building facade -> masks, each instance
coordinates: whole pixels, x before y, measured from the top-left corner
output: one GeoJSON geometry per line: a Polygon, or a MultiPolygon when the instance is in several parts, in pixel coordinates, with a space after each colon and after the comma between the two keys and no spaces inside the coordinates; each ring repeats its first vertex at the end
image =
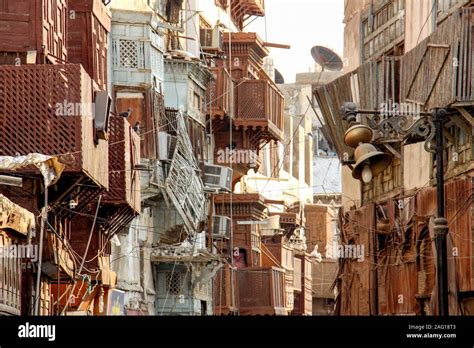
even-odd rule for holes
{"type": "MultiPolygon", "coordinates": [[[[391,161],[385,170],[366,183],[353,177],[353,150],[344,143],[344,134],[350,125],[342,119],[340,111],[344,102],[354,102],[359,110],[378,110],[380,115],[379,120],[390,122],[391,116],[409,116],[409,123],[438,108],[446,108],[448,112],[444,125],[443,135],[446,146],[444,150],[445,206],[449,228],[448,241],[448,297],[450,314],[472,314],[472,250],[468,246],[473,242],[472,207],[472,99],[469,93],[471,87],[469,59],[473,51],[468,38],[471,26],[469,1],[426,1],[395,0],[391,1],[346,1],[345,14],[345,59],[348,63],[345,75],[315,91],[316,98],[330,132],[339,158],[347,164],[342,171],[342,211],[338,220],[343,244],[363,251],[363,260],[351,256],[340,258],[336,313],[343,315],[431,315],[439,313],[437,302],[437,272],[434,224],[436,213],[436,161],[432,152],[433,144],[426,145],[423,136],[387,135],[381,129],[375,130],[371,143],[377,150],[390,157],[391,161]]],[[[371,125],[369,115],[358,115],[358,123],[371,125]]]]}

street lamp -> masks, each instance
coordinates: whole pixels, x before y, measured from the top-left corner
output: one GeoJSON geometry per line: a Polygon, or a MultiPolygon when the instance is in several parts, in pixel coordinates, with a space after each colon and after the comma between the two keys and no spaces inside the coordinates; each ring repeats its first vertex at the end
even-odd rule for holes
{"type": "Polygon", "coordinates": [[[444,168],[443,150],[444,148],[443,127],[447,114],[446,109],[436,109],[431,113],[425,112],[410,115],[420,118],[410,124],[409,113],[404,115],[397,113],[388,113],[387,117],[380,117],[383,112],[372,110],[358,110],[355,103],[347,102],[342,106],[343,118],[349,123],[350,127],[345,134],[344,141],[347,146],[355,148],[353,160],[344,162],[348,164],[354,164],[352,171],[353,177],[367,184],[371,182],[373,178],[385,170],[392,163],[392,156],[379,151],[371,142],[373,137],[373,130],[379,131],[384,139],[396,138],[404,140],[411,137],[420,141],[425,141],[425,150],[436,155],[437,172],[436,177],[437,199],[437,217],[434,222],[435,239],[437,254],[437,279],[439,316],[449,316],[448,297],[447,260],[447,235],[449,230],[448,223],[445,217],[444,168]],[[360,124],[357,120],[357,114],[374,115],[367,118],[368,125],[360,124]],[[436,145],[433,150],[432,139],[436,139],[436,145]]]}

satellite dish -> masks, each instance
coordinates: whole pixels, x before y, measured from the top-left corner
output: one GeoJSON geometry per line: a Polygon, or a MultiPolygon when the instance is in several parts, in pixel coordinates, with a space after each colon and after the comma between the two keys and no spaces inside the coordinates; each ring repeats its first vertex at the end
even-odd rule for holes
{"type": "Polygon", "coordinates": [[[324,70],[335,71],[341,71],[343,68],[343,64],[342,60],[337,53],[328,48],[321,46],[314,46],[311,50],[311,54],[316,63],[320,65],[324,70]]]}
{"type": "Polygon", "coordinates": [[[283,75],[276,69],[275,70],[275,83],[278,84],[284,84],[285,82],[283,75]]]}

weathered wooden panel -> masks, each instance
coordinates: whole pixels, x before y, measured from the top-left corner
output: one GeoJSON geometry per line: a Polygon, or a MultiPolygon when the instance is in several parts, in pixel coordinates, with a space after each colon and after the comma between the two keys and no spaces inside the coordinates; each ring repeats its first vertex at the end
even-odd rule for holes
{"type": "Polygon", "coordinates": [[[119,113],[132,109],[131,115],[127,119],[130,125],[138,130],[138,134],[142,139],[140,149],[142,158],[155,159],[157,158],[157,142],[156,144],[158,123],[160,110],[156,110],[152,105],[152,98],[162,98],[161,94],[153,96],[151,90],[146,90],[130,87],[115,87],[116,107],[119,113]]]}
{"type": "MultiPolygon", "coordinates": [[[[2,0],[0,3],[0,52],[12,52],[19,53],[23,64],[25,61],[25,53],[28,51],[37,51],[38,56],[36,62],[43,63],[47,60],[53,62],[67,62],[66,34],[67,8],[67,0],[2,0]]],[[[14,64],[14,60],[10,63],[14,64]]]]}
{"type": "Polygon", "coordinates": [[[473,56],[473,48],[474,12],[473,8],[464,8],[462,11],[462,19],[459,50],[459,55],[455,62],[455,69],[457,66],[457,74],[456,95],[457,102],[463,104],[467,103],[471,105],[474,100],[474,89],[472,85],[472,74],[474,61],[473,56]]]}
{"type": "Polygon", "coordinates": [[[323,254],[326,247],[328,240],[328,233],[330,232],[328,229],[330,221],[329,220],[329,209],[327,206],[319,205],[311,205],[307,204],[309,205],[305,205],[305,210],[306,228],[305,233],[306,237],[307,249],[308,252],[312,252],[317,245],[318,251],[323,254]]]}
{"type": "MultiPolygon", "coordinates": [[[[89,115],[93,115],[94,110],[92,110],[93,104],[93,94],[91,78],[81,66],[80,70],[81,76],[81,90],[82,110],[86,110],[80,119],[81,119],[82,164],[84,172],[88,174],[96,183],[103,187],[107,188],[109,184],[109,175],[108,171],[109,159],[109,152],[110,142],[97,139],[95,129],[94,119],[89,115]]],[[[79,65],[71,65],[77,67],[79,65]]]]}
{"type": "Polygon", "coordinates": [[[334,143],[337,153],[340,158],[345,158],[344,154],[353,154],[353,149],[345,145],[344,140],[344,136],[345,132],[349,127],[348,123],[342,119],[342,114],[341,110],[344,102],[350,102],[355,101],[352,94],[351,85],[351,78],[350,74],[346,74],[330,83],[317,89],[314,93],[330,135],[331,139],[334,143]]]}
{"type": "Polygon", "coordinates": [[[376,110],[382,109],[384,103],[392,105],[400,101],[400,58],[396,57],[384,56],[377,60],[372,60],[360,66],[354,74],[357,78],[359,95],[359,106],[361,109],[376,110]]]}
{"type": "Polygon", "coordinates": [[[349,211],[344,217],[344,225],[342,229],[342,246],[353,245],[363,247],[364,255],[364,260],[355,259],[350,257],[345,257],[340,265],[340,276],[341,280],[340,293],[340,315],[369,315],[374,314],[372,305],[375,300],[375,289],[372,284],[374,264],[374,254],[373,243],[375,223],[375,218],[374,205],[370,204],[356,210],[349,211]]]}
{"type": "Polygon", "coordinates": [[[110,15],[105,5],[99,0],[82,0],[78,1],[69,1],[68,38],[67,45],[69,62],[74,63],[82,64],[84,68],[97,84],[100,89],[107,90],[108,60],[108,35],[111,26],[110,21],[110,15]]]}
{"type": "MultiPolygon", "coordinates": [[[[302,316],[300,315],[312,315],[312,298],[313,294],[312,283],[312,264],[311,257],[307,255],[297,255],[296,258],[301,261],[302,269],[300,280],[301,282],[301,291],[295,291],[294,296],[294,308],[290,315],[302,316]]],[[[295,273],[295,279],[296,277],[296,271],[295,273]]],[[[319,273],[317,276],[320,277],[319,273]]]]}
{"type": "Polygon", "coordinates": [[[461,24],[461,15],[458,13],[454,13],[438,26],[438,28],[427,38],[412,50],[405,54],[402,58],[401,100],[404,102],[414,102],[422,105],[427,110],[438,107],[445,107],[451,104],[455,101],[455,85],[456,67],[458,60],[457,52],[459,47],[461,24]]]}

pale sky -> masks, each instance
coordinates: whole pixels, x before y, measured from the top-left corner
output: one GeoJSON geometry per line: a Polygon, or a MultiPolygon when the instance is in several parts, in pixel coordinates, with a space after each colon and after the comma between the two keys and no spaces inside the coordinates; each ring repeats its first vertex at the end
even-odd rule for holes
{"type": "MultiPolygon", "coordinates": [[[[344,0],[265,0],[267,37],[266,41],[274,43],[290,44],[292,49],[271,49],[271,56],[274,60],[275,66],[283,75],[286,83],[294,82],[296,73],[307,72],[315,67],[310,52],[311,48],[316,45],[326,46],[334,50],[342,56],[343,52],[343,22],[344,0]]],[[[253,23],[246,27],[244,31],[256,31],[265,41],[265,18],[257,18],[253,23]]]]}

